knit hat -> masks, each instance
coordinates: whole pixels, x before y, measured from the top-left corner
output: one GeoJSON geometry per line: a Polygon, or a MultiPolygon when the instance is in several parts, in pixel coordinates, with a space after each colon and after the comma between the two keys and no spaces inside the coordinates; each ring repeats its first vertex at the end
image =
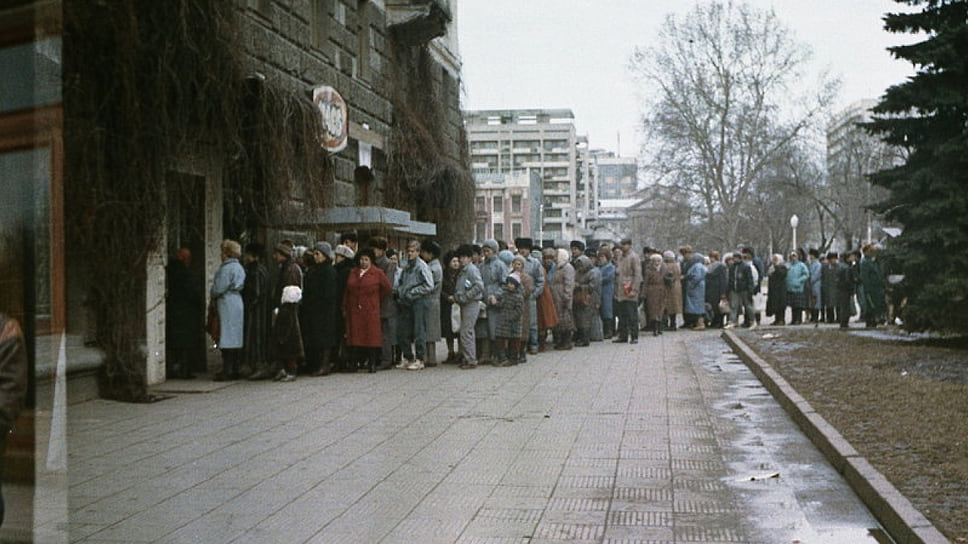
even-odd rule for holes
{"type": "Polygon", "coordinates": [[[499,245],[495,239],[487,239],[482,243],[482,247],[491,249],[495,253],[497,253],[499,249],[499,245]]]}
{"type": "Polygon", "coordinates": [[[346,245],[339,244],[335,249],[335,254],[342,256],[347,259],[353,259],[355,255],[354,251],[346,245]]]}
{"type": "Polygon", "coordinates": [[[331,245],[327,242],[318,242],[314,245],[314,249],[322,253],[330,260],[334,260],[334,253],[331,245]]]}
{"type": "Polygon", "coordinates": [[[506,265],[510,266],[514,256],[509,250],[503,250],[498,253],[498,258],[506,265]]]}

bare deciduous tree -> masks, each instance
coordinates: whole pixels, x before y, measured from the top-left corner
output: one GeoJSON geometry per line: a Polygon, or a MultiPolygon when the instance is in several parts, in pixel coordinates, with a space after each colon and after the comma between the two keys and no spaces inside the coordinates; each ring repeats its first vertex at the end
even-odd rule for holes
{"type": "Polygon", "coordinates": [[[629,67],[648,98],[643,122],[648,138],[643,151],[651,157],[650,169],[660,184],[677,186],[691,195],[691,203],[699,210],[711,232],[717,233],[724,245],[736,244],[752,193],[770,163],[774,161],[816,121],[835,95],[838,83],[822,75],[815,86],[806,84],[806,64],[811,54],[808,48],[794,39],[791,30],[779,21],[772,11],[758,10],[746,4],[711,2],[700,4],[684,16],[668,15],[653,47],[636,48],[629,67]]]}

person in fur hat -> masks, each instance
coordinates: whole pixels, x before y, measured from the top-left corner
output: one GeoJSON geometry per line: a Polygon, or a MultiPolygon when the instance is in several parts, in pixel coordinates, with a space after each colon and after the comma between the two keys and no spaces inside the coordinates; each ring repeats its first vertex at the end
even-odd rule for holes
{"type": "Polygon", "coordinates": [[[280,367],[275,379],[279,381],[288,382],[296,380],[297,365],[300,359],[304,357],[304,351],[299,320],[299,303],[302,298],[302,289],[298,286],[290,285],[283,288],[279,309],[274,322],[270,348],[271,357],[280,367]]]}

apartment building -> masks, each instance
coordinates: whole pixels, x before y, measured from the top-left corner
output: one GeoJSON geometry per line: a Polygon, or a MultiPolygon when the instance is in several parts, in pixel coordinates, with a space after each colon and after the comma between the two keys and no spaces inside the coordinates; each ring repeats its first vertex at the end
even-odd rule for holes
{"type": "Polygon", "coordinates": [[[470,149],[473,175],[480,185],[482,181],[492,179],[485,176],[536,173],[541,184],[541,200],[530,203],[538,212],[537,228],[530,233],[532,237],[559,242],[582,238],[582,221],[586,218],[590,199],[584,186],[592,179],[588,172],[587,139],[576,134],[573,111],[567,109],[528,109],[524,110],[488,110],[466,111],[464,116],[470,149]]]}

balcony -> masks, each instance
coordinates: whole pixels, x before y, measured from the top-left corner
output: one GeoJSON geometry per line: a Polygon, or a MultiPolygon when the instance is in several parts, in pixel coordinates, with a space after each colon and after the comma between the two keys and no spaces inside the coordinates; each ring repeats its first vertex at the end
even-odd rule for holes
{"type": "Polygon", "coordinates": [[[389,29],[397,40],[407,45],[415,46],[427,43],[446,34],[447,26],[452,20],[452,16],[448,0],[388,0],[386,4],[388,16],[387,20],[389,29]]]}

